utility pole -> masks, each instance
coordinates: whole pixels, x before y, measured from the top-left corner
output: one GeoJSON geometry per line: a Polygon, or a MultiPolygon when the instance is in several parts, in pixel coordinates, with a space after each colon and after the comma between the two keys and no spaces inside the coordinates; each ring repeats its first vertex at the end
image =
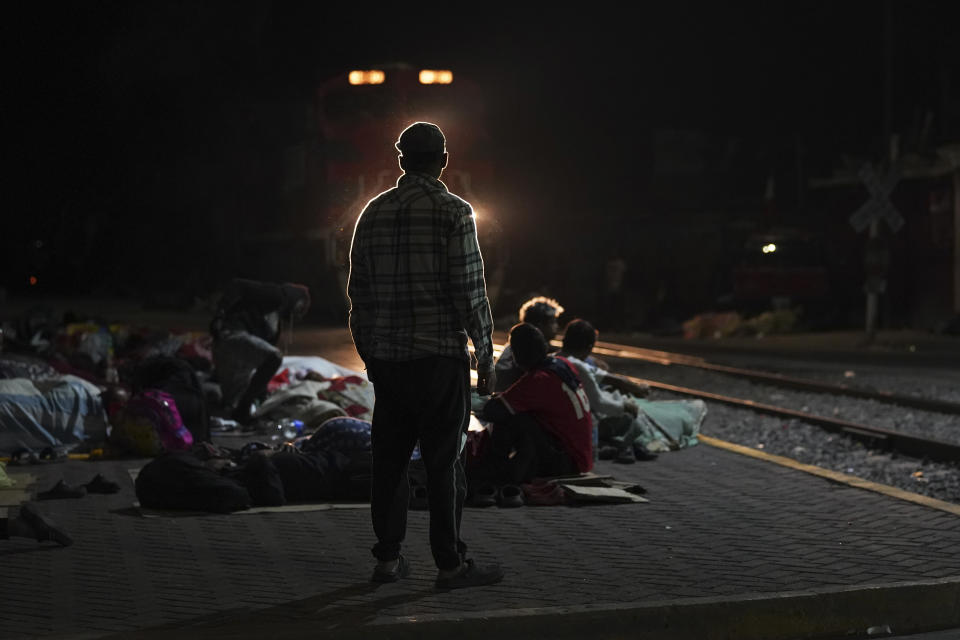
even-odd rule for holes
{"type": "Polygon", "coordinates": [[[864,346],[874,343],[878,324],[880,295],[886,291],[890,256],[888,241],[880,232],[880,221],[884,221],[894,234],[904,225],[904,218],[889,199],[900,177],[897,162],[899,155],[899,138],[892,131],[893,92],[892,65],[892,9],[891,0],[885,0],[885,29],[883,119],[883,130],[882,153],[877,167],[868,163],[861,168],[858,174],[870,197],[848,220],[857,233],[868,230],[864,256],[865,290],[866,297],[864,346]]]}
{"type": "MultiPolygon", "coordinates": [[[[893,136],[893,27],[892,0],[885,0],[884,5],[883,45],[884,49],[883,53],[884,59],[882,144],[884,149],[882,166],[888,173],[896,161],[898,153],[898,145],[893,136]]],[[[875,341],[879,315],[879,298],[886,288],[885,278],[876,282],[868,282],[866,286],[865,341],[868,346],[875,341]]],[[[879,218],[875,217],[870,221],[867,244],[867,253],[880,251],[879,218]]]]}

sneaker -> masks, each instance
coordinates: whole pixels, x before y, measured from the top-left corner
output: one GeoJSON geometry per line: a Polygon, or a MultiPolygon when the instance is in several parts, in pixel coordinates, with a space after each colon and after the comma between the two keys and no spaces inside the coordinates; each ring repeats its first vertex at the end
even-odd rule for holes
{"type": "Polygon", "coordinates": [[[657,453],[651,451],[641,444],[634,444],[633,448],[636,460],[643,461],[651,461],[657,459],[658,455],[657,453]]]}
{"type": "Polygon", "coordinates": [[[410,566],[404,555],[399,555],[396,566],[393,570],[385,570],[381,565],[384,563],[378,563],[371,577],[371,582],[382,583],[391,583],[396,582],[401,578],[405,578],[409,576],[411,572],[410,566]]]}
{"type": "Polygon", "coordinates": [[[443,590],[447,590],[489,585],[500,582],[503,578],[503,572],[500,566],[496,564],[477,566],[473,560],[469,559],[462,564],[458,573],[449,577],[442,577],[438,576],[435,582],[435,588],[443,590]]]}
{"type": "Polygon", "coordinates": [[[515,485],[505,485],[498,491],[498,503],[501,508],[510,508],[523,506],[524,502],[523,493],[519,487],[515,485]]]}
{"type": "Polygon", "coordinates": [[[80,498],[86,495],[87,490],[83,485],[75,487],[67,484],[61,479],[55,486],[48,490],[37,494],[37,500],[45,500],[69,498],[80,498]]]}
{"type": "Polygon", "coordinates": [[[525,504],[532,506],[545,506],[562,505],[566,504],[566,494],[562,487],[555,483],[551,482],[542,484],[525,484],[521,487],[524,493],[525,504]]]}
{"type": "Polygon", "coordinates": [[[598,451],[598,459],[603,460],[611,460],[615,458],[618,453],[618,449],[614,446],[605,445],[599,448],[598,451]]]}
{"type": "Polygon", "coordinates": [[[480,508],[494,506],[497,501],[497,490],[492,484],[480,484],[475,490],[469,503],[471,506],[480,508]]]}
{"type": "Polygon", "coordinates": [[[49,540],[53,541],[63,546],[70,546],[73,542],[70,536],[56,525],[53,521],[45,518],[32,503],[25,503],[19,507],[19,517],[31,527],[34,531],[38,542],[49,540]]]}
{"type": "Polygon", "coordinates": [[[120,485],[112,481],[108,480],[98,472],[91,481],[84,485],[87,493],[112,494],[120,491],[120,485]]]}

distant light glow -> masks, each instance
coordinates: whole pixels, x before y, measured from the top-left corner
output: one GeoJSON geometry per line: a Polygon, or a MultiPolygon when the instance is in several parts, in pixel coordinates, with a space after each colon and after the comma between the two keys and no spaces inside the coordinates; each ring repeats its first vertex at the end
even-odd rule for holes
{"type": "Polygon", "coordinates": [[[38,283],[38,278],[35,276],[30,276],[29,279],[29,283],[32,287],[38,283]]]}
{"type": "Polygon", "coordinates": [[[421,84],[448,84],[452,83],[453,79],[452,71],[448,70],[421,70],[419,74],[419,80],[421,84]]]}
{"type": "Polygon", "coordinates": [[[762,248],[762,252],[765,254],[773,253],[777,250],[777,246],[773,243],[765,244],[762,248]]]}
{"type": "Polygon", "coordinates": [[[370,84],[375,85],[382,84],[385,80],[385,73],[381,70],[354,70],[349,73],[348,80],[351,85],[357,85],[370,84]]]}

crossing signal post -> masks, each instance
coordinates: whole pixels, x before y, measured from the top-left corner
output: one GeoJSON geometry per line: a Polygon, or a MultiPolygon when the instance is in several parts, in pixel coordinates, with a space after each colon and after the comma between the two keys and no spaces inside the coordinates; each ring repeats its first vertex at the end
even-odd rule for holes
{"type": "Polygon", "coordinates": [[[891,202],[889,198],[901,176],[895,164],[884,175],[879,175],[870,164],[863,166],[858,174],[870,197],[850,218],[850,223],[856,232],[868,231],[864,260],[865,274],[864,290],[866,295],[865,338],[868,344],[873,342],[876,334],[879,311],[879,297],[886,289],[890,258],[887,244],[880,234],[880,223],[885,222],[892,232],[896,233],[904,225],[904,218],[891,202]]]}

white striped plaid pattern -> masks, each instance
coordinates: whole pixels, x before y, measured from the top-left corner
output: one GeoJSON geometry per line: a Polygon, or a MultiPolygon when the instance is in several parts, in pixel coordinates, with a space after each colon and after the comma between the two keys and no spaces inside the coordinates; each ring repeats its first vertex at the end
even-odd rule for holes
{"type": "Polygon", "coordinates": [[[443,182],[425,174],[407,173],[398,180],[397,187],[384,192],[369,202],[357,221],[351,246],[348,294],[351,303],[350,328],[359,355],[366,361],[370,358],[401,361],[436,355],[468,358],[467,336],[472,340],[480,368],[492,366],[492,318],[485,285],[483,263],[477,239],[475,222],[470,204],[449,192],[443,182]]]}

